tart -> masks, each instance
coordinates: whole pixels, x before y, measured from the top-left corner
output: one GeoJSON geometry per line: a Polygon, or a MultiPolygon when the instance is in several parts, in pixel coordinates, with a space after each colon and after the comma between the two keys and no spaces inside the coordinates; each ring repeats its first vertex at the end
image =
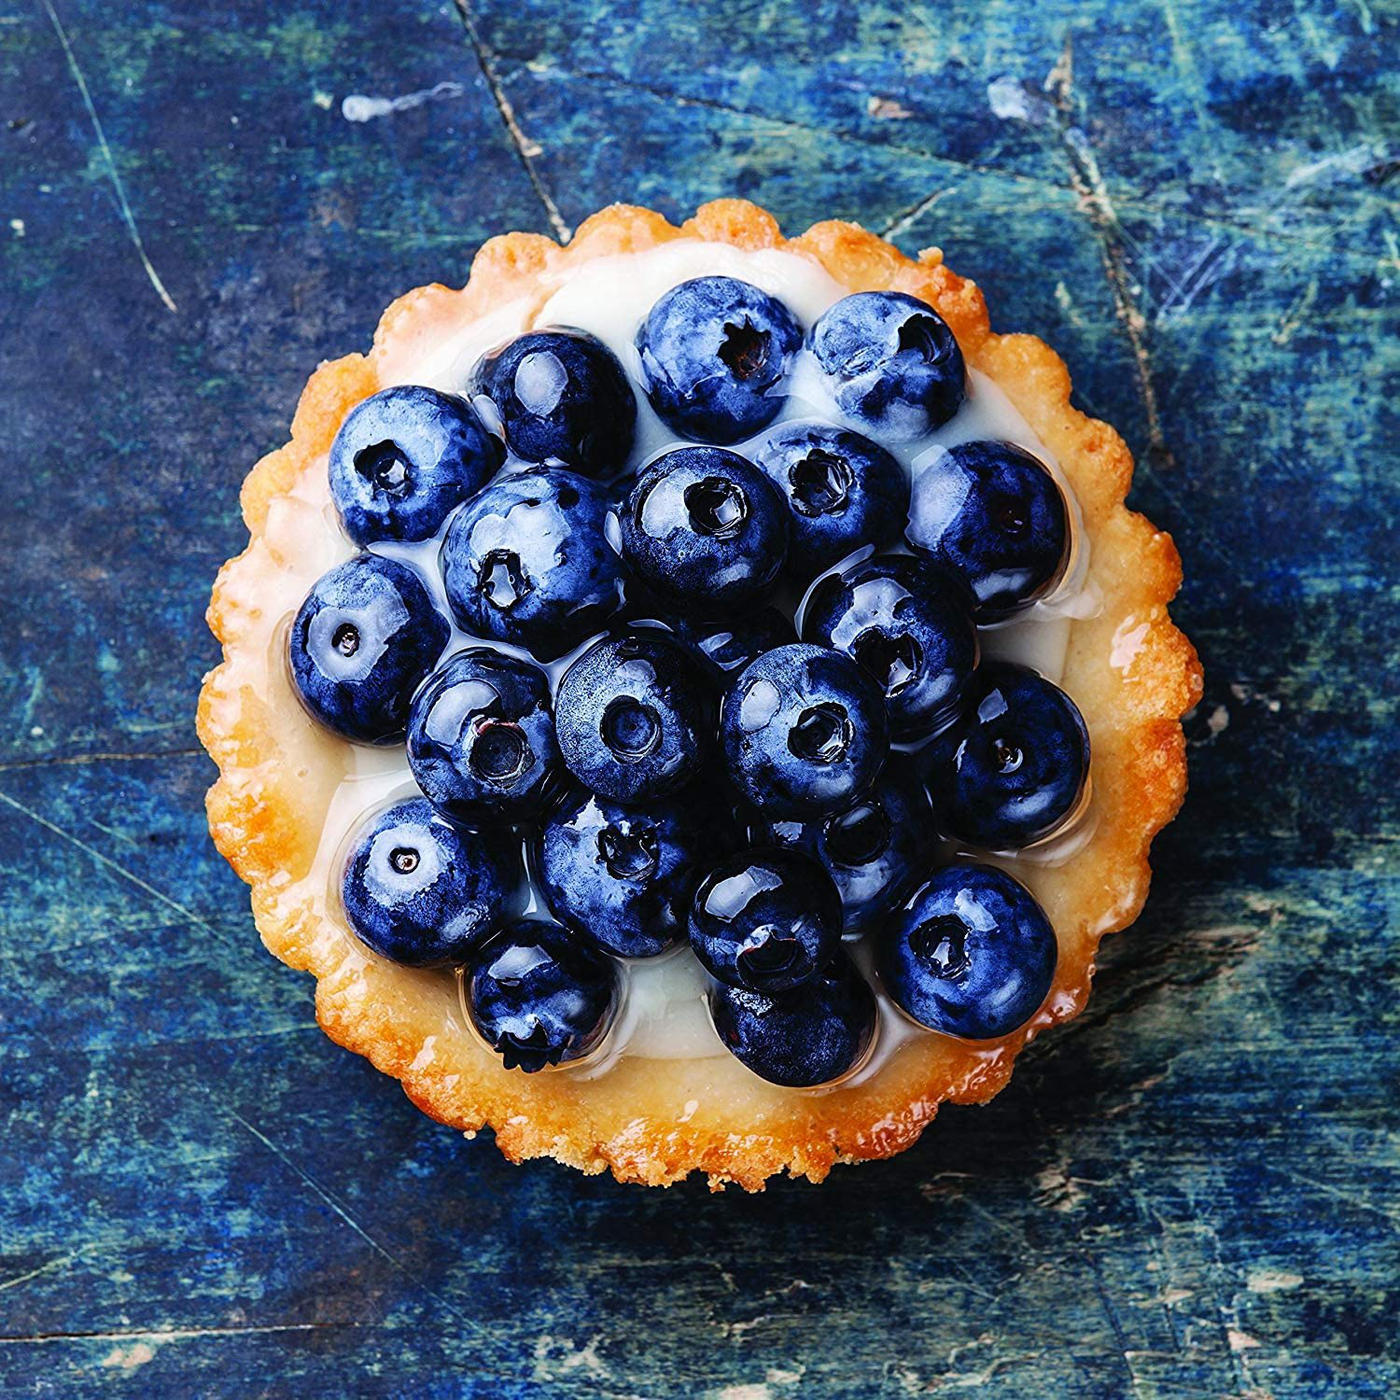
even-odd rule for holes
{"type": "Polygon", "coordinates": [[[982,293],[928,249],[915,262],[853,223],[825,222],[790,240],[755,204],[722,199],[677,228],[648,210],[615,205],[588,219],[566,245],[516,232],[484,244],[465,288],[420,287],[387,309],[370,352],[323,364],[306,384],[288,442],[255,465],[241,491],[249,545],[219,573],[208,616],[224,654],[199,697],[199,736],[220,770],[207,802],[212,838],[250,888],[258,932],[278,959],[317,978],[317,1018],[329,1036],[395,1077],[422,1111],[470,1136],[486,1126],[511,1161],[543,1156],[630,1182],[667,1185],[695,1172],[754,1190],[779,1171],[820,1181],[834,1165],[891,1156],[914,1143],[944,1102],[984,1103],[1003,1087],[1026,1041],[1085,1006],[1100,938],[1134,920],[1148,891],[1150,840],[1178,809],[1187,780],[1180,718],[1201,694],[1196,653],[1166,614],[1181,574],[1172,540],[1124,505],[1133,460],[1116,431],[1072,408],[1066,366],[1038,338],[991,332],[982,293]]]}

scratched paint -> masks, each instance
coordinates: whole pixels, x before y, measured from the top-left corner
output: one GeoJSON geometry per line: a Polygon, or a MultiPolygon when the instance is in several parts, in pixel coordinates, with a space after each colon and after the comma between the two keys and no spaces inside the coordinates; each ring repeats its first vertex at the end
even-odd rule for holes
{"type": "Polygon", "coordinates": [[[461,83],[443,81],[425,89],[390,97],[349,94],[341,102],[341,114],[348,122],[364,122],[412,110],[426,103],[464,96],[465,89],[461,83]]]}
{"type": "Polygon", "coordinates": [[[1396,23],[1379,5],[1091,4],[526,4],[473,0],[465,11],[410,0],[241,6],[236,26],[187,1],[42,0],[0,12],[1,287],[0,738],[0,1391],[7,1395],[728,1396],[1383,1396],[1400,1390],[1396,1308],[1395,712],[1379,666],[1400,649],[1395,600],[1394,109],[1384,70],[1396,23]],[[613,198],[636,198],[681,216],[703,197],[751,193],[794,228],[833,213],[858,218],[912,250],[934,244],[985,289],[998,328],[1039,330],[1068,360],[1082,405],[1120,426],[1142,463],[1133,499],[1179,541],[1188,569],[1177,613],[1204,653],[1209,690],[1189,723],[1193,795],[1154,853],[1159,877],[1144,919],[1109,945],[1087,1015],[1030,1048],[1009,1090],[984,1110],[949,1111],[904,1158],[750,1198],[687,1186],[654,1195],[538,1164],[519,1169],[421,1117],[390,1083],[317,1030],[308,985],[259,949],[241,887],[208,845],[199,804],[211,769],[193,741],[190,702],[214,652],[201,621],[212,572],[241,542],[236,489],[252,458],[281,439],[304,376],[319,359],[366,345],[379,309],[409,285],[460,279],[491,231],[566,227],[613,198]],[[442,92],[357,123],[341,115],[347,94],[392,102],[442,92]]]}

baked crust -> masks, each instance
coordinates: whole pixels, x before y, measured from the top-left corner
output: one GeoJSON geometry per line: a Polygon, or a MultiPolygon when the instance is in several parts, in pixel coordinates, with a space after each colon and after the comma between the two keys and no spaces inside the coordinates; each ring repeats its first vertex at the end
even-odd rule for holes
{"type": "Polygon", "coordinates": [[[470,1134],[487,1125],[510,1161],[548,1155],[590,1174],[610,1169],[620,1181],[665,1185],[702,1170],[716,1189],[731,1181],[753,1191],[780,1170],[820,1181],[836,1163],[888,1157],[912,1145],[944,1102],[984,1103],[1005,1086],[1020,1048],[1045,1027],[1073,1018],[1087,1001],[1099,940],[1134,920],[1148,892],[1150,840],[1177,812],[1187,784],[1181,717],[1201,696],[1201,671],[1194,649],[1167,616],[1182,573],[1173,541],[1123,504],[1134,464],[1118,432],[1070,407],[1070,377],[1060,357],[1033,335],[991,333],[981,290],[945,267],[936,248],[912,260],[858,225],[827,221],[788,241],[768,213],[746,201],[720,199],[677,229],[655,212],[619,204],[590,217],[565,247],[537,234],[511,233],[485,243],[462,290],[432,285],[407,293],[384,312],[371,352],[322,364],[309,379],[293,420],[291,441],[256,464],[240,493],[250,544],[220,571],[207,615],[225,659],[205,680],[199,703],[198,734],[221,772],[206,801],[215,845],[250,886],[256,924],[266,946],[282,961],[317,977],[317,1019],[330,1037],[400,1080],[409,1098],[433,1118],[470,1134]],[[813,259],[848,290],[895,288],[929,301],[952,327],[969,364],[993,378],[1059,461],[1080,505],[1091,546],[1090,576],[1104,597],[1098,615],[1072,623],[1063,684],[1083,711],[1093,739],[1092,777],[1097,823],[1085,847],[1062,866],[1012,865],[1045,906],[1061,943],[1053,991],[1035,1020],[1000,1042],[973,1046],[933,1034],[906,1040],[870,1080],[819,1092],[796,1092],[765,1084],[729,1056],[665,1061],[626,1057],[600,1078],[510,1072],[465,1029],[451,975],[409,972],[374,958],[346,932],[316,858],[328,809],[355,759],[349,745],[315,728],[299,707],[281,661],[283,627],[313,579],[336,560],[325,525],[325,457],[345,413],[388,380],[394,359],[521,298],[537,309],[570,268],[597,256],[645,250],[677,238],[700,238],[746,249],[777,248],[813,259]]]}

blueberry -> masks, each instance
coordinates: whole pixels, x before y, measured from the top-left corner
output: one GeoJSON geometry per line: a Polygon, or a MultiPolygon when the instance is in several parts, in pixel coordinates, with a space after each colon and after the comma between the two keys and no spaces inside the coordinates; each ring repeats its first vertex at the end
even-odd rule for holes
{"type": "Polygon", "coordinates": [[[710,681],[696,656],[670,633],[648,627],[601,639],[571,664],[557,686],[555,710],[558,742],[565,767],[590,790],[618,801],[633,803],[653,801],[677,790],[696,774],[707,756],[713,720],[710,681]]]}
{"type": "Polygon", "coordinates": [[[342,878],[342,901],[351,928],[365,944],[385,958],[410,967],[430,967],[459,961],[489,936],[505,914],[514,883],[503,860],[481,835],[459,828],[438,815],[426,799],[416,798],[398,803],[368,820],[357,834],[342,878]]]}
{"type": "Polygon", "coordinates": [[[953,717],[978,661],[978,641],[965,596],[938,570],[915,556],[891,555],[873,557],[819,581],[808,600],[803,619],[803,638],[835,648],[852,657],[880,686],[886,702],[893,738],[901,741],[925,737],[953,717]]]}
{"type": "Polygon", "coordinates": [[[985,662],[977,672],[963,719],[926,749],[926,775],[940,831],[989,851],[1027,846],[1055,830],[1078,806],[1088,777],[1090,750],[1086,726],[1076,706],[1060,688],[1029,669],[1007,662],[985,662]]]}
{"type": "Polygon", "coordinates": [[[537,861],[539,877],[553,914],[606,951],[624,957],[653,957],[685,938],[691,896],[703,871],[724,855],[733,844],[732,820],[706,802],[674,801],[643,807],[627,806],[587,793],[573,795],[544,822],[539,840],[537,861]]]}
{"type": "Polygon", "coordinates": [[[636,336],[645,390],[655,411],[681,437],[728,445],[754,433],[771,421],[783,405],[786,374],[803,338],[800,326],[782,303],[751,284],[724,276],[707,276],[686,281],[667,292],[653,307],[636,336]]]}
{"type": "Polygon", "coordinates": [[[810,332],[809,345],[843,414],[858,424],[869,427],[890,440],[903,441],[923,436],[952,419],[962,404],[966,390],[966,372],[962,353],[949,326],[927,303],[909,295],[888,290],[855,293],[838,301],[822,315],[810,332]]]}
{"type": "Polygon", "coordinates": [[[910,491],[908,473],[887,450],[855,432],[814,421],[795,421],[776,425],[752,449],[753,461],[784,493],[790,512],[791,533],[788,570],[804,581],[867,544],[882,545],[899,537],[907,521],[910,491]]]}
{"type": "Polygon", "coordinates": [[[721,677],[731,675],[765,652],[797,639],[790,620],[775,608],[768,607],[723,620],[694,620],[682,618],[675,621],[675,630],[682,639],[701,653],[721,677]]]}
{"type": "Polygon", "coordinates": [[[482,647],[456,652],[422,685],[411,706],[407,732],[407,760],[420,787],[437,808],[455,820],[477,824],[493,817],[510,823],[538,813],[548,795],[559,760],[547,676],[529,662],[482,647]]]}
{"type": "Polygon", "coordinates": [[[608,497],[597,485],[568,471],[547,468],[503,475],[464,506],[451,523],[442,547],[441,562],[448,601],[460,627],[471,635],[524,646],[542,660],[553,660],[594,633],[619,606],[622,596],[622,563],[605,538],[608,497]]]}
{"type": "Polygon", "coordinates": [[[809,981],[831,960],[839,945],[842,927],[841,899],[834,882],[817,862],[798,852],[773,847],[747,851],[723,861],[710,872],[696,890],[689,917],[690,947],[707,971],[725,984],[773,995],[809,981]]]}
{"type": "Polygon", "coordinates": [[[412,695],[447,643],[451,631],[416,574],[406,566],[383,557],[361,553],[329,571],[316,581],[300,608],[290,630],[288,648],[293,681],[305,707],[322,725],[349,740],[374,744],[392,743],[403,734],[412,695]]]}
{"type": "Polygon", "coordinates": [[[742,795],[767,818],[804,818],[837,812],[849,806],[874,783],[888,749],[886,710],[878,687],[847,655],[816,645],[794,642],[763,654],[739,673],[722,700],[720,735],[731,778],[742,795]]]}
{"type": "Polygon", "coordinates": [[[776,821],[760,828],[759,838],[802,852],[819,861],[837,885],[844,911],[844,934],[858,934],[879,920],[922,874],[922,862],[930,821],[928,798],[921,784],[909,772],[886,769],[872,789],[851,807],[836,815],[810,822],[776,821]]]}
{"type": "Polygon", "coordinates": [[[786,508],[776,488],[752,463],[735,453],[718,447],[685,447],[666,452],[642,470],[621,514],[621,551],[628,564],[643,581],[674,604],[693,609],[712,608],[729,609],[757,598],[780,572],[786,556],[789,531],[786,508]]]}
{"type": "Polygon", "coordinates": [[[584,1058],[602,1042],[616,1017],[620,995],[618,971],[612,960],[583,943],[558,923],[525,919],[514,922],[473,954],[466,968],[465,993],[469,1015],[478,1033],[502,1059],[506,1068],[532,1072],[584,1058]]]}
{"type": "Polygon", "coordinates": [[[330,490],[344,530],[360,546],[382,541],[418,541],[433,537],[451,511],[488,482],[503,460],[501,444],[482,424],[472,407],[461,398],[421,386],[403,386],[384,389],[358,404],[347,416],[332,444],[329,456],[330,490]]]}
{"type": "Polygon", "coordinates": [[[498,409],[509,448],[525,461],[566,467],[591,476],[609,475],[622,467],[633,445],[637,402],[624,368],[610,349],[590,333],[572,329],[551,329],[525,333],[485,356],[476,364],[471,377],[472,393],[487,396],[498,409]]]}
{"type": "Polygon", "coordinates": [[[940,869],[897,909],[878,940],[877,962],[885,990],[906,1013],[931,1030],[971,1040],[992,1040],[1006,1035],[1023,1025],[1042,1004],[1051,987],[1057,961],[1056,934],[1042,909],[1027,889],[1004,871],[985,865],[967,864],[940,869]]]}
{"type": "Polygon", "coordinates": [[[990,621],[1010,615],[1049,593],[1062,576],[1069,555],[1070,533],[1066,499],[1048,468],[1038,458],[1009,442],[965,442],[940,454],[916,475],[906,539],[960,579],[975,597],[978,621],[990,621]]]}
{"type": "Polygon", "coordinates": [[[710,1010],[715,1029],[727,1049],[754,1073],[771,1083],[789,1087],[812,1087],[836,1081],[862,1063],[876,1033],[877,1010],[874,995],[847,955],[840,950],[820,973],[799,988],[773,996],[715,983],[710,994],[710,1010]]]}

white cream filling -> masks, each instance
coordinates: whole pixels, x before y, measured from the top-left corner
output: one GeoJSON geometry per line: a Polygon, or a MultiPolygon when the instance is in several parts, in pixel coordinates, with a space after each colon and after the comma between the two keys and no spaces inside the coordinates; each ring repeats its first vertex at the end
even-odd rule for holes
{"type": "MultiPolygon", "coordinates": [[[[479,355],[529,328],[561,325],[587,330],[608,344],[636,383],[642,382],[634,333],[661,294],[688,278],[721,273],[748,281],[782,300],[806,328],[847,291],[812,260],[776,250],[747,251],[700,240],[678,240],[647,251],[597,258],[561,275],[559,286],[532,318],[526,300],[508,303],[444,339],[397,345],[379,366],[385,384],[414,383],[460,394],[479,355]]],[[[1057,462],[993,380],[973,369],[966,400],[953,420],[925,438],[883,444],[913,473],[951,446],[977,438],[1013,441],[1050,465],[1070,502],[1075,534],[1071,564],[1054,593],[1008,623],[979,630],[984,654],[1021,662],[1058,681],[1063,673],[1071,621],[1096,613],[1101,602],[1088,576],[1088,548],[1077,505],[1057,462]]],[[[624,997],[617,1022],[602,1052],[565,1072],[593,1078],[623,1055],[682,1060],[726,1054],[709,1020],[704,970],[684,946],[659,958],[621,962],[624,997]]],[[[356,774],[342,783],[332,802],[310,881],[332,886],[332,907],[338,907],[337,878],[346,842],[369,810],[417,791],[402,750],[355,747],[356,774]]],[[[299,513],[299,548],[324,551],[326,568],[351,551],[337,528],[327,489],[318,483],[311,495],[286,505],[299,513]],[[323,538],[328,525],[336,539],[323,538]]],[[[805,356],[789,386],[789,398],[777,421],[809,417],[844,422],[805,356]]],[[[879,1027],[874,1051],[846,1082],[871,1077],[900,1041],[923,1032],[881,995],[879,1027]]],[[[629,467],[645,462],[677,441],[639,393],[636,441],[629,467]]],[[[1093,831],[1091,817],[1015,859],[1053,863],[1069,859],[1093,831]]],[[[417,565],[447,616],[434,541],[384,550],[417,565]]],[[[847,944],[868,974],[869,948],[847,944]]],[[[450,651],[471,640],[454,628],[450,651]]],[[[549,668],[556,676],[572,657],[567,657],[549,668]]],[[[851,423],[859,431],[878,438],[866,425],[851,423]]]]}

